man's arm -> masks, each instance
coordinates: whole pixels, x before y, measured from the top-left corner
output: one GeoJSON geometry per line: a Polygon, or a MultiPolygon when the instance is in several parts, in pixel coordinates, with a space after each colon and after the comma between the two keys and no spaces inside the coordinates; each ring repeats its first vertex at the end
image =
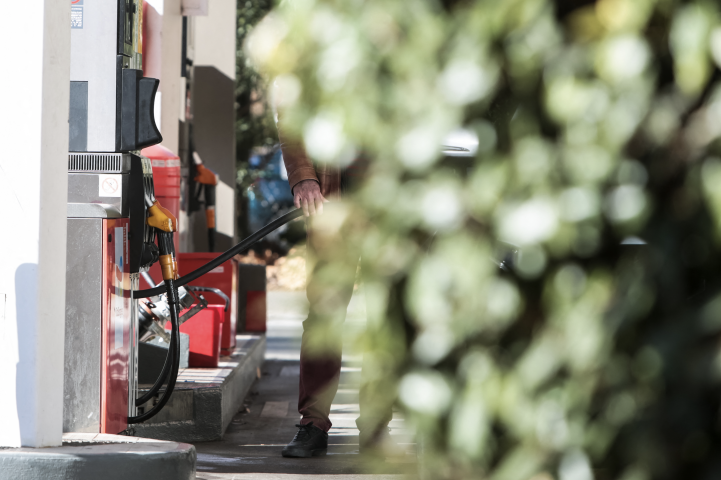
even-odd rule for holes
{"type": "Polygon", "coordinates": [[[323,210],[323,203],[328,201],[321,195],[320,185],[313,165],[306,153],[301,141],[286,138],[279,122],[278,127],[278,132],[281,143],[281,149],[290,187],[293,194],[296,208],[302,208],[305,216],[321,214],[323,210]]]}
{"type": "Polygon", "coordinates": [[[306,180],[311,180],[318,181],[314,166],[305,151],[304,147],[300,141],[287,139],[283,134],[280,128],[278,130],[281,143],[280,144],[291,190],[300,182],[306,180]]]}

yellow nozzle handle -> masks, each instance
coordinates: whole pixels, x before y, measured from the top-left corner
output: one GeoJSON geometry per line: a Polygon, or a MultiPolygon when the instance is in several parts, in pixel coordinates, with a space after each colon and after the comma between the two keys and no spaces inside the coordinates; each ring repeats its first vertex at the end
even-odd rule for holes
{"type": "Polygon", "coordinates": [[[165,232],[171,233],[177,231],[177,219],[170,211],[165,208],[156,200],[152,206],[148,209],[149,215],[146,221],[149,226],[153,227],[165,232]]]}

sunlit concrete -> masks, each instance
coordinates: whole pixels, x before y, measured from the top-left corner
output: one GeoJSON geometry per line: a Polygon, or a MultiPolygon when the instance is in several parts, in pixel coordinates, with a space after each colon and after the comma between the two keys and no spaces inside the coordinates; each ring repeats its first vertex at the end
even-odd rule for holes
{"type": "Polygon", "coordinates": [[[63,435],[63,446],[39,449],[25,448],[0,450],[0,480],[100,480],[194,480],[196,455],[194,447],[188,444],[106,434],[70,433],[63,435]]]}

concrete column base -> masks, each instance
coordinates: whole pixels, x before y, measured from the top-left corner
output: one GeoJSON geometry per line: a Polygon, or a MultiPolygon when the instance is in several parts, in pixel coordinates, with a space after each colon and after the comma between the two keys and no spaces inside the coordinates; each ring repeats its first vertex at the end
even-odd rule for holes
{"type": "Polygon", "coordinates": [[[48,448],[12,448],[0,449],[0,480],[128,480],[196,480],[196,451],[194,446],[188,444],[114,435],[100,434],[66,433],[63,437],[63,446],[48,448]]]}

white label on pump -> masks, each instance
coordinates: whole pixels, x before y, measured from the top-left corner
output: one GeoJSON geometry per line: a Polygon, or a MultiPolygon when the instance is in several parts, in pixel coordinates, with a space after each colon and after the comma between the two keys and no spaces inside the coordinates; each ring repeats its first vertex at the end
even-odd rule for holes
{"type": "Polygon", "coordinates": [[[224,266],[221,265],[213,269],[209,272],[207,272],[211,274],[218,273],[224,273],[224,266]]]}
{"type": "Polygon", "coordinates": [[[115,259],[113,284],[115,284],[115,294],[112,306],[113,310],[112,314],[114,326],[114,345],[115,349],[119,349],[123,348],[124,340],[124,306],[125,308],[123,283],[124,279],[124,267],[125,259],[123,255],[124,251],[125,236],[124,227],[117,227],[114,229],[115,251],[115,259]]]}
{"type": "Polygon", "coordinates": [[[98,174],[99,182],[99,197],[122,197],[122,175],[118,174],[98,174]]]}

